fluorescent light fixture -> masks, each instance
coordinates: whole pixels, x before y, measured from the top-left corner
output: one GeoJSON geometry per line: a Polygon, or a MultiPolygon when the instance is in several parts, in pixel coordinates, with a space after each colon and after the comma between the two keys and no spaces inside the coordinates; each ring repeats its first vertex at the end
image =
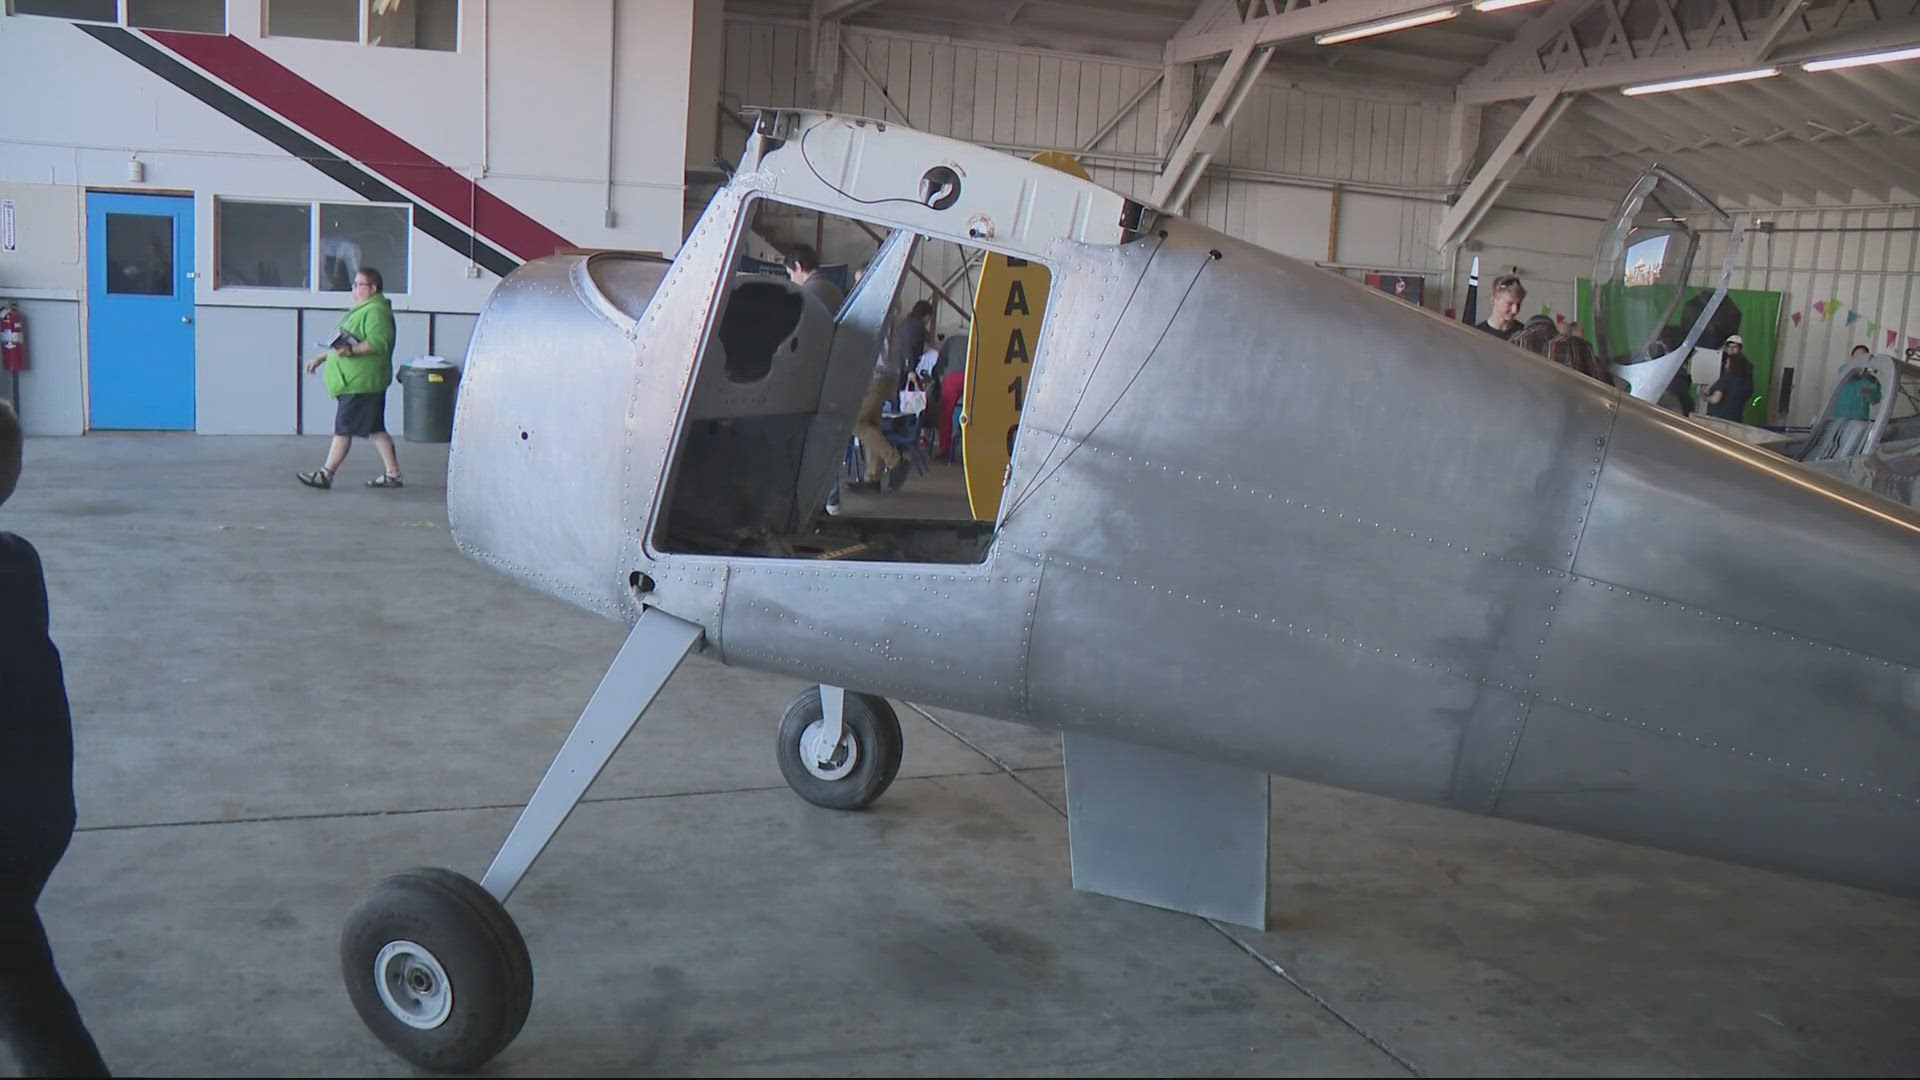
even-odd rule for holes
{"type": "Polygon", "coordinates": [[[1621,92],[1629,96],[1688,89],[1775,76],[1779,74],[1779,68],[1769,67],[1714,75],[1649,83],[1623,88],[1621,92]]]}
{"type": "Polygon", "coordinates": [[[1477,0],[1473,3],[1473,7],[1476,11],[1485,12],[1495,11],[1540,2],[1540,0],[1477,0]]]}
{"type": "Polygon", "coordinates": [[[1459,8],[1446,6],[1317,35],[1314,40],[1317,45],[1329,45],[1452,19],[1459,13],[1459,8]]]}
{"type": "Polygon", "coordinates": [[[1909,47],[1842,57],[1829,58],[1806,62],[1802,65],[1805,70],[1811,72],[1827,71],[1911,59],[1920,58],[1920,47],[1909,47]]]}

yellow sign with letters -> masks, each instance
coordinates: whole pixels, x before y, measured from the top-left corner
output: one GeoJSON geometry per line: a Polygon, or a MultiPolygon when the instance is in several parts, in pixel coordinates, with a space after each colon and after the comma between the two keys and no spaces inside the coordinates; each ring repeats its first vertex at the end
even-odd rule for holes
{"type": "MultiPolygon", "coordinates": [[[[963,395],[961,439],[970,509],[976,520],[996,520],[1007,477],[1050,286],[1050,272],[1044,265],[991,252],[984,259],[976,289],[963,395]]],[[[1031,160],[1087,180],[1087,174],[1070,155],[1044,150],[1031,160]]]]}

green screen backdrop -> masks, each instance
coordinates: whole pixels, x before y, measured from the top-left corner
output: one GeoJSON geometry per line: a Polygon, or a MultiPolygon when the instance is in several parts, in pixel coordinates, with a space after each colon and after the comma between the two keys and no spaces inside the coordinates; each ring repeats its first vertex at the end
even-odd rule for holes
{"type": "MultiPolygon", "coordinates": [[[[1771,397],[1783,293],[1772,291],[1729,289],[1727,296],[1741,311],[1740,335],[1754,370],[1755,395],[1748,404],[1743,417],[1749,424],[1762,425],[1772,422],[1773,412],[1771,397]]],[[[1577,281],[1577,318],[1584,327],[1591,328],[1591,281],[1583,277],[1577,281]]],[[[1680,307],[1697,295],[1712,293],[1712,288],[1704,286],[1687,286],[1680,307]]],[[[1590,329],[1588,339],[1595,337],[1590,329]]],[[[1614,327],[1612,331],[1617,334],[1620,328],[1614,327]]]]}

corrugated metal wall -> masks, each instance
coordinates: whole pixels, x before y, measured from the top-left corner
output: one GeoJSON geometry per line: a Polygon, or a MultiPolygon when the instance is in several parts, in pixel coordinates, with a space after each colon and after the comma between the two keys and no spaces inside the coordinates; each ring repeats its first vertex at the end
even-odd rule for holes
{"type": "MultiPolygon", "coordinates": [[[[1752,213],[1750,218],[1774,222],[1772,234],[1757,231],[1751,224],[1731,283],[1733,287],[1783,292],[1778,365],[1797,370],[1788,423],[1807,423],[1824,403],[1836,370],[1854,345],[1867,344],[1877,352],[1903,354],[1911,338],[1920,338],[1920,205],[1779,209],[1752,213]]],[[[1700,266],[1718,268],[1728,237],[1723,232],[1706,234],[1700,266]]]]}
{"type": "MultiPolygon", "coordinates": [[[[1447,110],[1432,105],[1378,102],[1275,85],[1259,87],[1246,102],[1215,165],[1224,171],[1197,186],[1188,214],[1221,231],[1300,258],[1327,261],[1331,183],[1346,185],[1335,261],[1370,268],[1434,272],[1441,261],[1429,242],[1445,202],[1441,185],[1447,110]]],[[[1016,152],[1055,149],[1077,152],[1097,183],[1143,198],[1151,189],[1169,133],[1159,130],[1160,68],[1132,62],[848,29],[842,38],[848,51],[830,110],[904,121],[915,128],[1016,152]],[[1135,106],[1106,133],[1102,129],[1131,102],[1135,106]]],[[[811,59],[806,28],[795,24],[731,18],[727,23],[723,100],[728,106],[803,105],[811,102],[811,59]]],[[[1207,87],[1202,79],[1194,99],[1204,98],[1207,87]]]]}

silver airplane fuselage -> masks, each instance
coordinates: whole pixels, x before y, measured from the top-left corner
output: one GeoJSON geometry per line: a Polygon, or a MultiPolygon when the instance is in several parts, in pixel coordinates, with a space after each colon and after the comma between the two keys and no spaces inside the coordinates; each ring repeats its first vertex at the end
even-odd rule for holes
{"type": "Polygon", "coordinates": [[[1090,183],[950,140],[808,112],[763,132],[673,262],[605,254],[531,262],[501,284],[478,324],[463,382],[448,487],[456,542],[476,559],[599,614],[629,622],[653,608],[699,626],[707,652],[726,663],[1039,726],[1150,746],[1311,781],[1920,897],[1920,518],[1910,509],[1696,426],[1488,336],[1320,269],[1165,214],[1130,219],[1127,200],[1090,183]],[[838,460],[880,323],[808,312],[796,333],[818,360],[786,385],[710,386],[701,373],[750,198],[772,195],[879,225],[1046,261],[1053,283],[1004,497],[979,562],[928,563],[689,551],[664,542],[663,516],[690,484],[689,425],[790,414],[808,449],[785,468],[802,498],[773,527],[800,534],[816,523],[823,452],[838,460]],[[944,162],[968,180],[955,206],[872,202],[944,162]]]}

